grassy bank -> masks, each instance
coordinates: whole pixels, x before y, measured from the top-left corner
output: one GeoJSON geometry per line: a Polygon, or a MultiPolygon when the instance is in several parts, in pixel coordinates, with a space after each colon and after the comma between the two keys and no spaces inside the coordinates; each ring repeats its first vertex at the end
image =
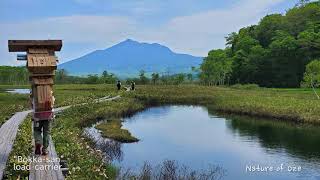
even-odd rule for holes
{"type": "Polygon", "coordinates": [[[58,154],[66,159],[71,170],[68,179],[77,179],[81,178],[88,179],[106,179],[107,177],[110,179],[114,179],[117,173],[117,169],[110,165],[103,163],[101,153],[94,148],[93,142],[83,136],[83,128],[88,126],[96,122],[100,119],[118,119],[124,116],[129,115],[144,108],[141,103],[135,103],[134,99],[126,98],[122,98],[113,102],[102,102],[100,103],[74,107],[63,112],[56,120],[53,127],[52,132],[53,139],[55,143],[56,149],[58,154]]]}
{"type": "Polygon", "coordinates": [[[110,138],[120,142],[123,143],[130,143],[139,141],[139,139],[133,136],[132,135],[128,130],[120,128],[122,127],[121,119],[112,119],[97,125],[96,128],[102,131],[102,136],[106,138],[110,138]]]}
{"type": "Polygon", "coordinates": [[[208,106],[217,111],[254,116],[287,120],[297,122],[302,122],[320,124],[320,111],[317,110],[320,108],[320,101],[316,99],[310,89],[268,89],[264,88],[251,90],[214,87],[190,86],[142,86],[137,89],[137,91],[127,95],[149,104],[198,104],[208,106]]]}

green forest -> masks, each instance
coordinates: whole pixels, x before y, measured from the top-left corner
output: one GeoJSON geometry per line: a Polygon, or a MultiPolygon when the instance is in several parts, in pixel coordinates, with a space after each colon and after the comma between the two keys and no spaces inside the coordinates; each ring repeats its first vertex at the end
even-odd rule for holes
{"type": "Polygon", "coordinates": [[[314,60],[320,60],[320,1],[308,3],[307,1],[301,1],[296,6],[288,10],[285,15],[279,14],[271,14],[264,17],[258,24],[243,28],[236,32],[230,33],[226,38],[226,48],[210,51],[200,67],[201,72],[200,79],[206,83],[215,85],[234,84],[257,84],[264,87],[300,87],[303,80],[307,64],[314,60]]]}
{"type": "Polygon", "coordinates": [[[0,66],[0,83],[3,84],[9,84],[18,85],[22,85],[27,83],[29,78],[28,70],[24,67],[20,67],[4,66],[0,66]]]}

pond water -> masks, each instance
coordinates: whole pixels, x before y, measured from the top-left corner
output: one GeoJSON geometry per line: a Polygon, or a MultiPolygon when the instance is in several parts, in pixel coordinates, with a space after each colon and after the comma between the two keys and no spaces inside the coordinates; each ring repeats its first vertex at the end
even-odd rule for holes
{"type": "MultiPolygon", "coordinates": [[[[226,171],[224,179],[320,179],[320,128],[316,127],[300,126],[282,122],[250,119],[246,117],[222,117],[214,115],[215,113],[204,107],[194,106],[167,106],[161,107],[150,108],[131,117],[124,119],[123,128],[127,129],[136,137],[140,139],[139,143],[122,144],[116,143],[117,155],[121,157],[113,161],[122,167],[135,169],[141,167],[146,161],[152,164],[158,164],[165,160],[174,160],[191,168],[197,170],[205,169],[210,165],[214,165],[222,167],[226,171]],[[250,172],[249,167],[258,166],[263,167],[269,167],[268,172],[250,172]],[[273,170],[269,170],[272,166],[273,170]]],[[[105,151],[111,152],[108,146],[105,151]]]]}
{"type": "Polygon", "coordinates": [[[9,89],[5,92],[20,94],[30,94],[30,89],[9,89]]]}

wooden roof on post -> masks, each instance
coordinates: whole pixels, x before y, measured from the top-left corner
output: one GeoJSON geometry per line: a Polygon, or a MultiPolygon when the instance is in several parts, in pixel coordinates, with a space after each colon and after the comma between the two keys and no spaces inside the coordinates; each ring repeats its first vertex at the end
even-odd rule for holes
{"type": "Polygon", "coordinates": [[[45,48],[52,49],[55,51],[60,51],[62,47],[62,40],[8,40],[8,44],[9,52],[25,52],[30,48],[45,48]]]}

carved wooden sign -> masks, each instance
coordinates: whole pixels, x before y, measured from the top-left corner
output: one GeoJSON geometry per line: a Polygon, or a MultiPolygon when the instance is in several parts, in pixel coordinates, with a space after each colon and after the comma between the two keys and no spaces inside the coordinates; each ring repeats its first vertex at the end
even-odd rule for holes
{"type": "Polygon", "coordinates": [[[40,68],[48,68],[52,67],[56,68],[57,66],[56,60],[57,62],[57,60],[55,56],[40,56],[28,55],[28,63],[27,65],[29,69],[29,67],[40,68]]]}

